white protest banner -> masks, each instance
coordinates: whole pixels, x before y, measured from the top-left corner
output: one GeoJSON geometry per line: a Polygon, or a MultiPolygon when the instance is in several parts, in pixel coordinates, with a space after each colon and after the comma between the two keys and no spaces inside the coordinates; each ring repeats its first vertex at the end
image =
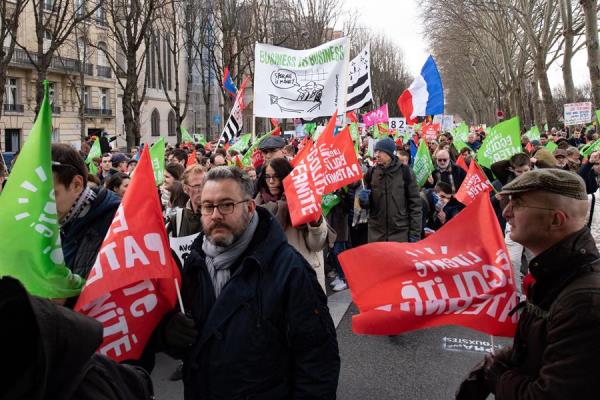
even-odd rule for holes
{"type": "Polygon", "coordinates": [[[592,102],[582,102],[580,103],[570,103],[564,105],[564,124],[567,126],[572,125],[587,124],[591,122],[592,118],[592,102]]]}
{"type": "Polygon", "coordinates": [[[169,241],[172,252],[176,261],[182,267],[183,267],[185,260],[191,252],[191,246],[192,244],[199,234],[200,233],[195,234],[181,237],[169,237],[169,241]]]}
{"type": "Polygon", "coordinates": [[[444,132],[452,130],[454,126],[453,121],[453,115],[437,114],[439,115],[435,115],[433,119],[433,123],[439,123],[440,125],[441,131],[444,132]]]}
{"type": "Polygon", "coordinates": [[[255,47],[254,102],[254,114],[259,117],[290,118],[303,118],[310,119],[322,116],[332,116],[337,109],[344,109],[347,95],[347,85],[348,75],[347,68],[349,60],[349,38],[341,38],[326,43],[316,48],[304,50],[295,50],[264,44],[257,43],[255,47]]]}

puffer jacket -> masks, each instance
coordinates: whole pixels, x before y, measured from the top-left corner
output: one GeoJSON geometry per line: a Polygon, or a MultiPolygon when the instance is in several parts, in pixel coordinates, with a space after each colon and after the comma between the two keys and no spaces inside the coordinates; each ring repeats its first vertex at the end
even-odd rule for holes
{"type": "Polygon", "coordinates": [[[500,375],[496,385],[495,398],[499,400],[568,399],[589,400],[598,398],[600,391],[600,347],[597,342],[600,335],[600,256],[589,230],[586,227],[571,235],[531,260],[530,269],[535,281],[528,291],[527,307],[521,313],[511,353],[507,361],[509,369],[500,375]],[[574,290],[568,290],[570,283],[584,286],[574,290]]]}
{"type": "Polygon", "coordinates": [[[231,277],[217,299],[205,262],[205,256],[202,250],[203,233],[196,239],[184,266],[182,295],[185,307],[193,318],[200,334],[184,361],[183,383],[186,400],[232,400],[335,399],[340,366],[335,328],[327,306],[327,298],[317,282],[314,271],[302,256],[288,244],[280,226],[267,210],[257,206],[259,224],[248,248],[231,268],[231,277]]]}
{"type": "Polygon", "coordinates": [[[369,202],[368,242],[383,242],[392,241],[399,242],[418,241],[421,235],[422,219],[422,207],[419,189],[414,173],[410,168],[403,165],[395,155],[388,167],[375,166],[368,172],[365,178],[365,184],[371,191],[369,202]],[[410,177],[410,182],[405,182],[404,176],[410,177]]]}

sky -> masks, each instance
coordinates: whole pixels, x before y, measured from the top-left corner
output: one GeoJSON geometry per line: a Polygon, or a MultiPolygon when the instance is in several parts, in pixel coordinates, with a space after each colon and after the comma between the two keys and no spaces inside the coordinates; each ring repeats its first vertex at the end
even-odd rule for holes
{"type": "MultiPolygon", "coordinates": [[[[421,68],[429,54],[428,45],[422,33],[423,28],[420,22],[418,1],[412,0],[343,0],[347,6],[357,11],[362,24],[376,32],[382,32],[396,43],[404,51],[405,59],[410,71],[413,76],[419,73],[421,68]]],[[[580,86],[589,81],[589,71],[586,66],[587,58],[585,48],[575,55],[572,64],[575,87],[580,86]]],[[[562,84],[561,60],[551,66],[549,72],[550,83],[553,88],[562,84]]]]}

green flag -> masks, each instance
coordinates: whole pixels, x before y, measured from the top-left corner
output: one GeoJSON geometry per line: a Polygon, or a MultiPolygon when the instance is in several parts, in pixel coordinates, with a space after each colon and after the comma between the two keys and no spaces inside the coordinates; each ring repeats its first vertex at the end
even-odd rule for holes
{"type": "MultiPolygon", "coordinates": [[[[241,161],[243,166],[245,166],[243,167],[252,166],[252,163],[251,159],[252,155],[262,141],[271,136],[273,131],[271,131],[258,138],[255,141],[252,145],[244,154],[241,161]]],[[[274,130],[277,129],[276,127],[274,130]]]]}
{"type": "Polygon", "coordinates": [[[596,140],[596,141],[586,145],[585,146],[581,148],[580,153],[581,154],[585,157],[589,157],[593,152],[600,149],[600,140],[596,140]]]}
{"type": "Polygon", "coordinates": [[[555,142],[551,141],[549,141],[545,146],[546,149],[551,153],[553,153],[558,147],[558,146],[555,142]]]}
{"type": "Polygon", "coordinates": [[[547,132],[549,131],[548,127],[548,123],[545,123],[544,126],[544,131],[547,132]]]}
{"type": "Polygon", "coordinates": [[[462,140],[459,138],[454,138],[452,143],[456,150],[460,153],[460,152],[463,148],[468,147],[467,143],[462,140]]]}
{"type": "Polygon", "coordinates": [[[360,136],[358,128],[358,123],[352,123],[349,125],[349,129],[354,145],[355,152],[358,156],[360,153],[359,149],[360,143],[360,136]]]}
{"type": "Polygon", "coordinates": [[[529,139],[530,141],[535,140],[540,140],[540,133],[539,128],[535,125],[529,129],[525,134],[529,139]]]}
{"type": "Polygon", "coordinates": [[[99,139],[96,139],[93,144],[87,157],[85,161],[88,167],[89,172],[94,175],[98,175],[98,170],[94,162],[93,163],[93,158],[98,158],[102,156],[101,148],[99,139]]]}
{"type": "Polygon", "coordinates": [[[17,278],[32,295],[48,298],[64,298],[78,296],[85,282],[80,276],[74,274],[65,266],[60,239],[57,211],[54,192],[51,156],[52,113],[48,98],[48,82],[44,81],[45,95],[37,117],[26,142],[15,164],[5,188],[0,196],[0,224],[4,233],[0,242],[0,276],[8,275],[17,278]]]}
{"type": "Polygon", "coordinates": [[[249,147],[249,143],[251,139],[252,134],[250,133],[240,135],[237,140],[230,148],[230,150],[236,150],[241,153],[242,152],[249,147]]]}
{"type": "Polygon", "coordinates": [[[484,166],[488,168],[495,162],[508,159],[513,155],[522,151],[522,147],[520,139],[520,126],[518,116],[494,126],[490,134],[485,138],[477,154],[477,161],[480,166],[484,166]]]}
{"type": "Polygon", "coordinates": [[[600,126],[600,109],[599,109],[595,111],[596,119],[599,126],[600,126]]]}
{"type": "Polygon", "coordinates": [[[469,133],[469,127],[463,120],[452,132],[452,136],[454,140],[455,144],[457,139],[458,139],[463,142],[467,141],[467,140],[469,133]]]}
{"type": "Polygon", "coordinates": [[[162,184],[164,180],[165,166],[165,142],[164,137],[160,137],[158,141],[156,142],[150,147],[149,152],[151,160],[156,183],[157,186],[162,184]]]}
{"type": "Polygon", "coordinates": [[[324,195],[322,198],[322,212],[323,216],[327,217],[327,216],[335,206],[339,204],[341,200],[339,196],[333,193],[329,193],[331,194],[324,195]]]}
{"type": "Polygon", "coordinates": [[[204,146],[208,143],[207,142],[203,135],[199,134],[194,134],[193,136],[196,142],[204,146]]]}
{"type": "Polygon", "coordinates": [[[425,184],[427,180],[431,175],[434,170],[434,168],[431,156],[425,140],[421,140],[414,160],[413,169],[418,183],[421,188],[425,184]]]}
{"type": "Polygon", "coordinates": [[[182,126],[180,129],[181,129],[181,135],[182,143],[193,143],[194,141],[192,137],[189,133],[186,128],[182,126]]]}
{"type": "Polygon", "coordinates": [[[304,130],[306,134],[312,137],[312,136],[316,129],[316,123],[312,122],[308,123],[305,123],[304,126],[304,130]]]}

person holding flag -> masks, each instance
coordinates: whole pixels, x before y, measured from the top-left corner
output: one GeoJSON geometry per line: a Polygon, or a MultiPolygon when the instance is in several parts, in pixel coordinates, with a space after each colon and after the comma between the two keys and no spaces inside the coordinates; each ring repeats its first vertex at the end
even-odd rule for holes
{"type": "Polygon", "coordinates": [[[527,289],[527,301],[519,304],[521,312],[513,344],[485,357],[484,362],[474,369],[460,386],[456,396],[458,400],[486,399],[491,392],[498,399],[596,399],[600,390],[600,381],[596,379],[600,353],[597,338],[600,333],[600,310],[597,305],[600,300],[600,255],[588,226],[588,199],[583,180],[574,173],[557,169],[539,169],[522,174],[504,187],[500,194],[509,200],[503,213],[511,227],[511,238],[530,250],[535,255],[530,264],[530,274],[534,283],[527,289]]]}
{"type": "Polygon", "coordinates": [[[362,208],[368,208],[370,212],[368,224],[368,243],[393,241],[398,242],[415,242],[421,239],[422,217],[422,208],[416,176],[408,166],[403,165],[395,154],[396,146],[392,138],[384,138],[377,142],[374,149],[376,165],[367,172],[364,181],[367,188],[358,194],[362,208]]]}

